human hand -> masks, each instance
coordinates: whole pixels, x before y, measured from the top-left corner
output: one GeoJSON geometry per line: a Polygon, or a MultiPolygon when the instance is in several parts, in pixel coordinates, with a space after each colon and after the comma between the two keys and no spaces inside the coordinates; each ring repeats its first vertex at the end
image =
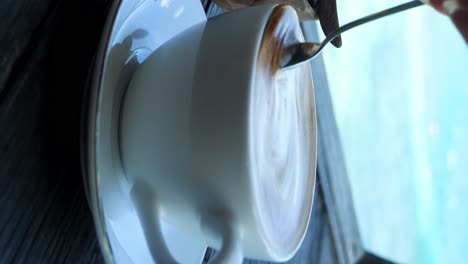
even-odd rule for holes
{"type": "Polygon", "coordinates": [[[437,11],[450,17],[450,18],[465,40],[468,44],[468,0],[423,0],[421,1],[435,8],[437,11]]]}

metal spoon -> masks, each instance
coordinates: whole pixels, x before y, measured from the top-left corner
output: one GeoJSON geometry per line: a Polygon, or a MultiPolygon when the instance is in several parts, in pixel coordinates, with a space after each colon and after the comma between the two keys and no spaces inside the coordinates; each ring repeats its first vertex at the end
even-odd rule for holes
{"type": "Polygon", "coordinates": [[[297,66],[310,60],[317,56],[328,43],[341,34],[348,30],[371,21],[422,5],[424,4],[418,0],[414,0],[382,11],[369,15],[351,22],[337,29],[327,37],[320,43],[307,42],[294,44],[285,48],[283,51],[280,63],[280,69],[286,69],[292,67],[297,66]]]}

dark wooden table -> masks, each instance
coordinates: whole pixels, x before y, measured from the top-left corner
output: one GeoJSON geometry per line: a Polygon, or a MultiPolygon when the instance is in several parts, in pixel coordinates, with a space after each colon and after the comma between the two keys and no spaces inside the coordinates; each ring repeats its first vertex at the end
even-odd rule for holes
{"type": "MultiPolygon", "coordinates": [[[[112,0],[94,0],[69,1],[61,0],[5,0],[0,3],[0,124],[0,263],[103,263],[91,215],[84,192],[80,164],[80,110],[86,77],[112,0]]],[[[363,253],[353,209],[330,99],[323,63],[319,58],[313,64],[319,124],[319,154],[318,175],[312,217],[306,238],[299,252],[290,262],[295,263],[348,263],[356,261],[363,253]]],[[[216,15],[220,10],[208,1],[202,1],[209,16],[216,15]]],[[[305,30],[307,36],[316,36],[316,31],[312,26],[305,30]]],[[[209,250],[206,255],[207,260],[213,253],[209,250]]]]}

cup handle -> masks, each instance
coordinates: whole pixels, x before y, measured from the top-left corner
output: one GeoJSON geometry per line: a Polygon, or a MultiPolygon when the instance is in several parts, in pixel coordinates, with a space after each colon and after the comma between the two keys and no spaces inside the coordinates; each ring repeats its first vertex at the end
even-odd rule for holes
{"type": "MultiPolygon", "coordinates": [[[[158,207],[156,196],[143,184],[134,184],[131,190],[131,197],[135,205],[137,213],[144,230],[144,235],[153,259],[155,263],[174,264],[178,263],[169,251],[164,239],[160,220],[161,218],[158,207]]],[[[212,235],[222,238],[222,242],[221,249],[217,255],[208,264],[233,264],[242,263],[243,258],[242,251],[240,244],[239,231],[232,217],[225,213],[209,213],[202,216],[202,230],[212,235]]]]}
{"type": "Polygon", "coordinates": [[[137,214],[143,228],[145,239],[153,259],[155,263],[161,263],[174,264],[178,263],[171,254],[164,240],[160,219],[160,215],[156,197],[150,189],[144,184],[139,184],[135,183],[131,189],[130,194],[135,206],[137,214]]]}
{"type": "Polygon", "coordinates": [[[242,263],[243,259],[242,249],[240,243],[240,232],[238,227],[232,216],[226,212],[222,211],[215,211],[210,213],[203,215],[201,220],[202,226],[202,230],[206,233],[214,237],[220,237],[222,241],[221,249],[212,261],[209,262],[209,264],[219,264],[226,263],[233,264],[242,263]]]}

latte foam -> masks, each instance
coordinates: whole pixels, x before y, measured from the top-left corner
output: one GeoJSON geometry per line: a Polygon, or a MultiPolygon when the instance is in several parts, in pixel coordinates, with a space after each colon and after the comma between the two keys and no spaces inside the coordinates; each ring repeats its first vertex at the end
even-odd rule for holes
{"type": "Polygon", "coordinates": [[[297,16],[294,10],[290,6],[281,5],[275,9],[265,30],[259,52],[255,84],[250,96],[249,122],[251,171],[253,176],[256,190],[256,200],[262,221],[265,235],[279,247],[287,248],[295,246],[302,238],[303,232],[307,225],[312,201],[315,164],[311,161],[315,152],[314,108],[313,89],[309,64],[286,70],[279,70],[279,59],[283,48],[291,44],[304,41],[299,26],[297,16]]]}

